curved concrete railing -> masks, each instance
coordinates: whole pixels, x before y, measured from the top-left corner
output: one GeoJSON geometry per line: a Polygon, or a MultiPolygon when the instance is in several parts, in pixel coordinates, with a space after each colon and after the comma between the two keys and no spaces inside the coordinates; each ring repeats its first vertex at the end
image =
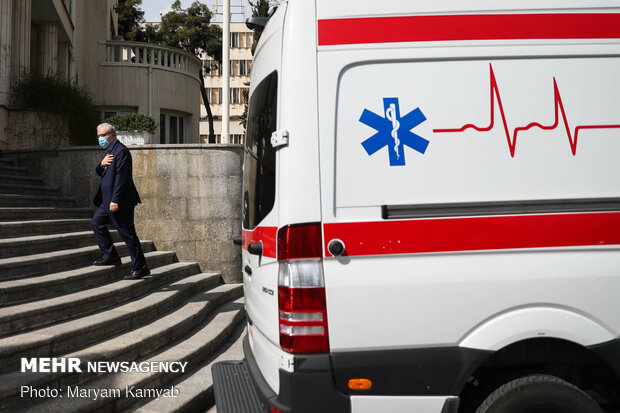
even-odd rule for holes
{"type": "Polygon", "coordinates": [[[154,69],[167,70],[187,75],[199,80],[199,70],[202,63],[200,59],[193,55],[182,50],[154,44],[150,43],[140,42],[116,41],[109,40],[99,42],[106,46],[106,60],[99,63],[104,66],[118,66],[151,67],[154,69]]]}

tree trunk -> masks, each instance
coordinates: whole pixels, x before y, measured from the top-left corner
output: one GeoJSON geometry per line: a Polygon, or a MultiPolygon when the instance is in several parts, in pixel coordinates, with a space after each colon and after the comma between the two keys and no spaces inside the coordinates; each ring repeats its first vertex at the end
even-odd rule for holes
{"type": "Polygon", "coordinates": [[[209,127],[209,134],[208,143],[216,143],[213,122],[213,117],[209,101],[207,97],[206,89],[204,83],[203,71],[202,68],[199,71],[200,85],[200,89],[203,101],[207,114],[208,121],[209,127]]]}

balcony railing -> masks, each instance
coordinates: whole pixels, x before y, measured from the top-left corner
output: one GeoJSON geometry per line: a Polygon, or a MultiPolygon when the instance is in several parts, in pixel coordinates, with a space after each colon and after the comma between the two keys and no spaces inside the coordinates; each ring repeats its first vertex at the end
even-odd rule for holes
{"type": "Polygon", "coordinates": [[[150,43],[109,40],[110,41],[100,41],[100,44],[105,45],[106,49],[106,60],[99,63],[105,66],[116,66],[151,67],[155,69],[166,70],[184,74],[199,80],[199,72],[202,62],[195,56],[179,49],[162,46],[150,43]]]}

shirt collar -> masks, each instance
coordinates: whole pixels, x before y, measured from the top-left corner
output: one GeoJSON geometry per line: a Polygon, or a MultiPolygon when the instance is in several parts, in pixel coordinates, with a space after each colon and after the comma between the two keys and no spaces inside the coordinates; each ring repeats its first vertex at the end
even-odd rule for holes
{"type": "Polygon", "coordinates": [[[118,137],[115,141],[108,146],[107,151],[109,153],[111,153],[113,148],[114,148],[118,141],[118,137]]]}

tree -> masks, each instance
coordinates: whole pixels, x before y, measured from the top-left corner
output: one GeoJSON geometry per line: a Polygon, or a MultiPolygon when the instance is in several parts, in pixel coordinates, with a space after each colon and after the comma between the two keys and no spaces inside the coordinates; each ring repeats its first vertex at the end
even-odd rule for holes
{"type": "MultiPolygon", "coordinates": [[[[247,0],[252,8],[252,17],[262,17],[267,18],[270,13],[270,8],[279,4],[279,2],[271,0],[247,0]]],[[[243,113],[241,116],[241,123],[245,129],[247,126],[248,102],[249,98],[249,89],[245,89],[242,91],[245,103],[243,113]]],[[[252,56],[254,55],[257,44],[263,30],[253,29],[253,43],[251,49],[252,56]]],[[[244,85],[249,86],[249,82],[244,85]]]]}
{"type": "MultiPolygon", "coordinates": [[[[200,58],[204,52],[220,63],[222,58],[222,45],[221,41],[222,31],[218,26],[210,25],[212,15],[207,6],[197,1],[193,2],[187,10],[182,10],[180,1],[176,0],[172,6],[172,11],[163,16],[161,23],[157,31],[161,43],[167,46],[179,48],[200,58]]],[[[215,137],[213,125],[213,117],[205,87],[203,69],[202,64],[199,71],[200,89],[207,114],[209,125],[209,142],[215,142],[215,137]]]]}
{"type": "MultiPolygon", "coordinates": [[[[252,17],[268,17],[272,7],[277,6],[279,2],[271,0],[248,0],[249,3],[252,9],[252,17]]],[[[261,35],[263,31],[253,29],[254,33],[253,38],[253,44],[251,50],[252,55],[254,55],[256,46],[261,35]]]]}
{"type": "Polygon", "coordinates": [[[146,39],[145,33],[139,24],[144,22],[144,11],[140,10],[139,6],[140,6],[143,0],[118,0],[117,6],[118,14],[118,34],[126,40],[133,41],[145,41],[146,39]]]}

